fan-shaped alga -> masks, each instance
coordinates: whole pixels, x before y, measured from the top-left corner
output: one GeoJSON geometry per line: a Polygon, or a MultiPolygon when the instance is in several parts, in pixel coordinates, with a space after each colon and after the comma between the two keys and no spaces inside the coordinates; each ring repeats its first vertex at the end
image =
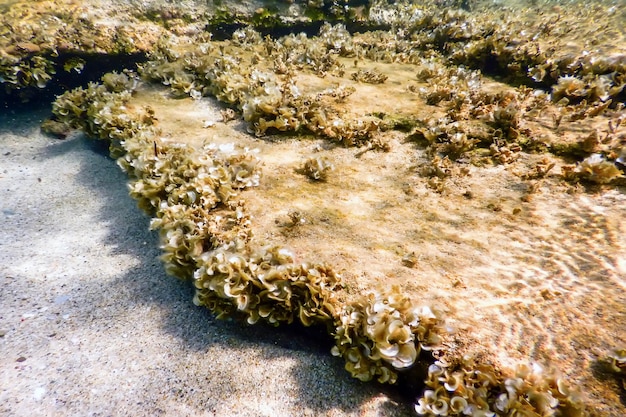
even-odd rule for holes
{"type": "Polygon", "coordinates": [[[262,321],[275,325],[297,321],[306,326],[320,325],[325,327],[337,343],[331,352],[344,358],[347,370],[355,377],[365,381],[396,382],[400,372],[409,378],[424,378],[413,372],[419,360],[431,365],[425,378],[426,388],[417,400],[416,409],[420,415],[551,415],[574,416],[585,415],[584,406],[564,381],[521,368],[514,372],[496,368],[492,365],[458,358],[441,343],[446,337],[444,316],[435,307],[409,300],[397,287],[372,292],[353,302],[346,303],[336,296],[341,290],[341,277],[330,265],[309,262],[297,263],[287,247],[258,247],[252,233],[253,225],[246,211],[246,203],[239,196],[239,190],[257,185],[261,181],[259,161],[252,150],[229,146],[207,146],[201,149],[162,138],[151,108],[133,108],[129,105],[130,91],[115,92],[118,83],[110,83],[113,77],[125,84],[124,77],[119,75],[105,77],[105,82],[65,93],[54,102],[54,113],[60,121],[85,131],[91,136],[110,142],[111,153],[130,178],[130,193],[153,219],[151,225],[159,230],[164,263],[168,273],[193,282],[196,289],[194,303],[208,307],[220,317],[239,317],[251,324],[262,321]]]}
{"type": "MultiPolygon", "coordinates": [[[[429,160],[416,168],[434,191],[445,192],[445,183],[468,174],[471,166],[512,165],[526,152],[535,163],[518,175],[529,196],[557,166],[562,178],[574,184],[585,183],[613,186],[623,184],[624,148],[619,128],[622,121],[624,76],[623,55],[607,55],[583,36],[572,53],[567,28],[584,20],[581,31],[607,41],[613,31],[600,26],[600,15],[613,22],[617,13],[599,6],[562,15],[556,9],[537,17],[530,8],[522,10],[520,20],[510,10],[496,11],[486,8],[483,15],[429,4],[377,2],[369,9],[369,20],[393,30],[350,34],[345,26],[324,24],[316,37],[292,34],[279,38],[265,37],[250,27],[240,27],[229,40],[214,42],[208,32],[179,30],[155,43],[150,60],[138,69],[143,78],[167,85],[173,97],[214,97],[241,114],[250,132],[258,136],[286,132],[318,136],[344,146],[362,146],[363,151],[389,149],[379,134],[395,129],[409,132],[405,137],[425,147],[429,160]],[[403,86],[406,94],[424,101],[431,111],[427,117],[410,108],[402,113],[351,107],[353,96],[392,88],[400,82],[393,72],[410,67],[412,81],[403,86]],[[493,83],[484,73],[499,75],[514,86],[493,83]]],[[[234,145],[191,145],[163,137],[153,109],[133,106],[131,92],[138,80],[129,72],[107,75],[102,82],[61,95],[53,105],[57,121],[85,131],[88,135],[109,141],[112,155],[130,177],[130,193],[153,219],[151,226],[159,230],[165,268],[169,274],[194,282],[196,304],[208,307],[220,317],[236,316],[250,323],[265,322],[274,325],[296,322],[324,327],[335,341],[332,353],[345,359],[347,370],[358,379],[393,383],[411,380],[413,385],[425,384],[415,406],[419,415],[493,415],[568,416],[586,415],[579,396],[562,380],[535,366],[522,366],[510,371],[484,358],[459,357],[449,343],[444,314],[437,306],[407,298],[399,287],[382,288],[346,301],[343,278],[333,266],[320,262],[297,262],[290,248],[255,240],[253,222],[241,191],[261,183],[261,164],[255,151],[234,145]]],[[[320,155],[306,160],[301,172],[315,180],[332,180],[331,163],[320,155]]],[[[181,29],[187,17],[165,10],[154,18],[181,29]]],[[[258,12],[261,21],[270,24],[269,9],[258,12]]],[[[623,368],[617,355],[614,366],[623,368]]],[[[419,261],[408,257],[410,266],[419,261]]]]}

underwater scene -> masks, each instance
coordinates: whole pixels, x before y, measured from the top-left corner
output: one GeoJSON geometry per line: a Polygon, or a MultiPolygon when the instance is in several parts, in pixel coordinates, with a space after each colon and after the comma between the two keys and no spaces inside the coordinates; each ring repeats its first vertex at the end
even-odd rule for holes
{"type": "Polygon", "coordinates": [[[477,0],[402,1],[384,0],[186,1],[0,0],[0,187],[2,191],[0,237],[0,415],[407,416],[626,417],[626,5],[623,1],[477,0]]]}

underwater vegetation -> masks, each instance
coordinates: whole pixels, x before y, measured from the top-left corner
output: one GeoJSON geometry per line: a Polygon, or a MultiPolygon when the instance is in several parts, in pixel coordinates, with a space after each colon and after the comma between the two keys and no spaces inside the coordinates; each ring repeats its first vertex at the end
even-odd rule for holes
{"type": "Polygon", "coordinates": [[[308,177],[312,180],[319,181],[326,181],[330,173],[335,170],[334,165],[325,157],[320,157],[316,157],[308,158],[304,163],[302,167],[297,171],[302,173],[308,177]]]}
{"type": "MultiPolygon", "coordinates": [[[[344,359],[346,371],[359,380],[394,384],[403,379],[416,379],[415,412],[425,416],[588,416],[582,397],[564,380],[531,365],[508,370],[486,360],[456,356],[446,343],[445,314],[424,300],[409,299],[399,287],[376,289],[347,302],[341,297],[342,275],[324,261],[300,262],[287,247],[257,244],[242,191],[261,184],[261,163],[255,151],[234,144],[191,146],[163,136],[152,108],[132,106],[132,91],[143,82],[156,82],[168,87],[172,98],[213,96],[229,107],[221,113],[224,121],[243,118],[250,133],[260,137],[288,133],[321,137],[335,145],[363,147],[364,151],[389,149],[380,134],[393,129],[424,148],[429,159],[416,168],[433,191],[444,192],[446,181],[468,175],[470,166],[511,165],[527,154],[538,156],[518,177],[527,183],[553,176],[570,183],[622,186],[626,144],[620,128],[625,100],[626,54],[604,54],[601,46],[610,43],[616,11],[598,6],[566,13],[536,13],[533,8],[520,11],[481,9],[480,2],[400,2],[300,1],[290,2],[306,11],[300,15],[308,34],[293,29],[272,37],[273,28],[289,28],[295,21],[278,17],[272,6],[248,14],[223,10],[209,17],[204,11],[182,11],[172,6],[152,6],[135,11],[135,18],[159,28],[142,43],[133,32],[118,27],[113,43],[84,42],[99,29],[77,15],[64,16],[75,32],[58,31],[68,44],[34,38],[25,25],[17,33],[33,42],[0,47],[1,83],[13,92],[29,86],[43,88],[59,68],[55,54],[68,50],[116,54],[150,49],[147,60],[137,70],[106,74],[99,82],[64,93],[53,104],[54,117],[43,128],[62,136],[74,128],[109,143],[111,154],[129,177],[129,193],[152,219],[151,227],[159,232],[163,263],[168,274],[191,281],[195,289],[194,304],[207,307],[219,317],[236,317],[248,323],[293,324],[324,327],[335,343],[331,353],[344,359]],[[412,108],[398,113],[352,110],[349,102],[363,87],[384,89],[393,84],[392,64],[411,64],[415,75],[405,91],[430,106],[426,116],[412,108]],[[580,29],[578,47],[569,46],[569,28],[580,21],[591,22],[580,29]],[[574,135],[562,134],[564,125],[593,121],[593,126],[574,135]],[[230,35],[214,41],[213,31],[230,35]],[[353,32],[356,23],[364,31],[353,32]]],[[[335,165],[325,157],[315,156],[305,160],[298,171],[313,181],[331,181],[335,165]]],[[[89,63],[88,56],[63,60],[63,71],[80,73],[89,63]]],[[[624,353],[618,350],[611,359],[616,372],[624,376],[624,353]]],[[[406,266],[415,266],[415,256],[406,258],[406,266]]]]}
{"type": "Polygon", "coordinates": [[[301,91],[295,82],[293,71],[306,66],[320,76],[329,72],[343,73],[342,65],[334,59],[334,55],[351,54],[345,27],[324,24],[317,39],[310,42],[304,34],[292,35],[276,40],[267,37],[262,40],[259,34],[250,28],[237,30],[233,35],[232,44],[206,42],[195,49],[177,52],[176,39],[158,45],[159,49],[153,52],[149,61],[140,67],[140,73],[149,80],[158,81],[169,86],[175,96],[187,95],[197,98],[210,95],[238,109],[249,126],[250,131],[259,136],[272,132],[294,132],[307,131],[339,142],[345,145],[355,145],[365,143],[379,127],[379,119],[369,116],[346,119],[336,104],[342,102],[355,90],[340,86],[311,94],[301,91]],[[250,55],[245,60],[242,54],[250,55]],[[271,62],[272,67],[264,67],[271,62]]]}
{"type": "Polygon", "coordinates": [[[215,11],[207,18],[206,30],[214,34],[216,38],[222,40],[230,37],[233,32],[244,27],[251,27],[264,35],[271,34],[271,35],[291,33],[301,31],[309,33],[316,32],[323,23],[345,23],[355,30],[371,27],[372,23],[368,22],[367,18],[372,2],[368,0],[316,0],[264,1],[263,6],[252,10],[248,10],[234,7],[226,2],[219,0],[212,3],[216,6],[215,11]]]}
{"type": "Polygon", "coordinates": [[[171,142],[161,137],[151,108],[132,109],[128,104],[133,86],[132,74],[113,74],[103,77],[103,83],[73,90],[59,97],[52,107],[57,121],[88,132],[90,136],[109,141],[111,152],[130,179],[129,190],[141,208],[153,217],[151,227],[159,230],[163,260],[167,272],[182,279],[191,280],[196,290],[193,303],[207,307],[219,317],[239,317],[251,324],[261,321],[274,325],[297,321],[306,326],[322,325],[336,341],[331,354],[344,358],[349,373],[363,381],[396,382],[399,374],[411,371],[419,361],[430,363],[425,381],[426,388],[418,397],[415,410],[421,415],[547,415],[584,416],[584,407],[578,395],[562,380],[522,367],[513,372],[465,358],[457,358],[445,349],[445,316],[433,307],[407,298],[398,287],[371,292],[347,304],[334,295],[341,285],[341,275],[325,264],[295,261],[294,255],[285,247],[259,247],[255,244],[245,203],[238,195],[239,190],[258,185],[260,180],[260,164],[253,151],[232,145],[196,147],[171,142]],[[123,84],[130,90],[118,91],[123,84]],[[436,356],[421,354],[430,351],[436,356]]]}
{"type": "Polygon", "coordinates": [[[582,179],[601,184],[608,183],[622,175],[622,171],[617,168],[614,163],[608,161],[600,154],[593,154],[585,159],[572,170],[570,170],[568,166],[564,177],[570,180],[582,179]]]}
{"type": "MultiPolygon", "coordinates": [[[[264,37],[249,26],[236,30],[230,40],[215,42],[200,36],[197,47],[175,37],[161,40],[147,62],[139,67],[141,75],[151,81],[159,81],[170,88],[174,97],[189,96],[193,98],[212,96],[239,111],[253,133],[258,136],[282,132],[305,133],[328,138],[347,146],[362,146],[384,150],[386,145],[378,140],[377,133],[390,129],[409,130],[411,138],[426,146],[434,164],[446,157],[452,161],[467,160],[476,165],[492,163],[508,164],[517,160],[520,151],[553,153],[576,158],[578,166],[563,166],[562,178],[575,183],[580,181],[599,184],[620,183],[623,179],[619,157],[624,147],[621,135],[617,133],[623,107],[619,77],[615,78],[624,69],[618,66],[610,66],[612,81],[592,71],[596,84],[583,86],[585,97],[575,101],[576,93],[564,83],[576,76],[558,76],[550,92],[523,85],[496,91],[480,70],[456,64],[432,45],[413,40],[400,41],[398,37],[379,31],[350,34],[344,26],[324,23],[315,37],[291,34],[278,38],[264,37]],[[360,63],[380,62],[384,65],[409,62],[416,66],[416,84],[407,85],[407,89],[425,100],[428,105],[446,109],[442,116],[419,117],[376,112],[356,114],[346,110],[359,83],[383,84],[388,76],[375,68],[349,73],[346,66],[352,60],[356,66],[360,63]],[[615,115],[604,135],[593,130],[581,138],[564,137],[558,131],[561,125],[595,118],[601,115],[615,115]],[[536,131],[544,114],[551,114],[555,132],[537,136],[536,131]],[[316,88],[304,74],[333,80],[327,88],[316,88]],[[591,154],[599,154],[605,165],[597,165],[591,154]],[[379,55],[392,45],[393,55],[379,55]],[[594,134],[597,144],[591,148],[589,136],[594,134]],[[357,84],[347,83],[346,74],[357,84]]],[[[430,28],[410,24],[406,27],[421,34],[430,28]]],[[[401,16],[409,12],[400,8],[401,16]]],[[[423,14],[431,11],[419,9],[423,14]]]]}
{"type": "Polygon", "coordinates": [[[540,367],[532,367],[525,365],[518,366],[513,375],[504,377],[490,365],[478,364],[471,358],[462,358],[459,363],[451,364],[439,361],[429,366],[426,382],[427,388],[415,407],[417,414],[427,416],[461,416],[465,415],[478,416],[549,416],[553,415],[574,416],[585,416],[586,412],[579,399],[577,394],[568,387],[564,380],[545,375],[540,367]]]}
{"type": "Polygon", "coordinates": [[[393,288],[389,294],[372,293],[361,300],[343,307],[339,317],[340,324],[334,333],[336,345],[332,350],[333,355],[343,357],[346,361],[346,369],[356,378],[366,382],[375,378],[382,383],[395,383],[397,376],[397,371],[412,367],[415,363],[421,350],[431,350],[439,346],[444,321],[441,313],[426,306],[416,306],[407,297],[402,295],[399,288],[393,288]]]}
{"type": "Polygon", "coordinates": [[[164,32],[164,28],[135,21],[118,21],[117,17],[133,8],[131,4],[121,5],[112,12],[108,10],[103,17],[83,2],[72,0],[37,0],[33,1],[19,1],[3,6],[0,15],[0,101],[28,101],[35,98],[53,84],[78,85],[82,73],[98,73],[102,66],[109,69],[113,58],[132,62],[140,59],[164,32]]]}
{"type": "Polygon", "coordinates": [[[351,78],[356,81],[373,84],[382,84],[387,80],[387,76],[375,70],[363,70],[359,69],[356,73],[352,73],[351,78]]]}

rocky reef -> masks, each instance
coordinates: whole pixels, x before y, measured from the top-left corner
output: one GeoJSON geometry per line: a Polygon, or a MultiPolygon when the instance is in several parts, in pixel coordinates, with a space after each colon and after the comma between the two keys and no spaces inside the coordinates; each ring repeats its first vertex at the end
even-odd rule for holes
{"type": "Polygon", "coordinates": [[[115,92],[115,85],[106,82],[120,74],[103,76],[103,84],[92,84],[86,89],[77,89],[60,96],[54,104],[54,113],[59,122],[81,129],[93,136],[110,142],[111,154],[118,157],[118,163],[130,176],[129,192],[152,218],[151,226],[160,232],[164,263],[168,273],[183,279],[192,279],[196,290],[194,302],[209,308],[220,317],[234,316],[244,318],[252,325],[260,320],[276,325],[297,320],[304,325],[325,325],[338,340],[336,354],[344,356],[348,363],[346,367],[362,380],[369,380],[381,373],[380,381],[395,380],[395,370],[410,367],[415,361],[421,344],[430,346],[439,341],[432,326],[441,324],[429,308],[408,312],[412,304],[395,290],[393,294],[381,295],[346,307],[340,312],[341,304],[335,299],[334,291],[340,284],[340,276],[327,265],[311,263],[296,263],[293,255],[288,249],[279,247],[256,247],[251,239],[250,222],[243,200],[238,199],[237,190],[257,185],[259,180],[258,160],[251,151],[230,146],[195,148],[161,140],[151,109],[140,109],[131,113],[126,105],[131,91],[115,92]],[[393,341],[397,339],[399,332],[405,335],[401,349],[394,353],[393,341]],[[355,366],[352,359],[356,352],[360,352],[362,363],[355,366]],[[365,343],[371,343],[374,349],[367,348],[365,343]],[[389,335],[381,335],[389,327],[389,335]],[[386,304],[392,309],[381,309],[386,304]]]}
{"type": "MultiPolygon", "coordinates": [[[[623,107],[621,74],[625,70],[618,65],[600,68],[588,63],[575,64],[598,85],[577,84],[588,96],[583,97],[570,86],[577,78],[566,71],[556,73],[551,91],[530,88],[525,85],[494,92],[483,74],[486,69],[467,58],[458,63],[449,50],[442,51],[434,44],[414,40],[403,42],[391,32],[369,32],[351,35],[344,26],[324,23],[316,37],[289,35],[276,39],[263,36],[250,27],[234,31],[231,40],[216,42],[203,41],[199,46],[190,48],[183,39],[171,38],[160,45],[140,71],[143,76],[171,87],[173,96],[213,96],[240,111],[250,130],[259,136],[277,132],[308,132],[351,146],[371,146],[384,150],[384,145],[371,140],[379,130],[396,129],[412,130],[411,137],[426,144],[434,159],[446,157],[453,161],[468,158],[475,164],[485,164],[485,158],[501,163],[509,163],[515,160],[520,150],[536,151],[549,150],[560,155],[581,157],[579,167],[563,167],[563,178],[576,182],[580,180],[597,183],[622,182],[621,165],[617,160],[622,151],[622,141],[615,131],[621,122],[620,112],[623,107]],[[419,117],[414,110],[407,109],[396,115],[373,111],[355,115],[345,111],[361,82],[380,84],[388,77],[374,67],[351,73],[350,78],[357,83],[346,83],[347,67],[352,60],[355,67],[363,60],[388,64],[409,62],[417,67],[417,84],[408,85],[407,89],[425,99],[426,103],[448,109],[442,117],[419,117]],[[596,146],[589,147],[589,137],[571,138],[558,133],[562,123],[593,119],[602,114],[614,115],[604,137],[598,138],[597,128],[588,132],[596,135],[596,146]],[[327,80],[331,88],[319,89],[301,74],[308,73],[327,80]],[[537,125],[545,123],[544,109],[549,109],[554,132],[540,132],[537,125]],[[603,169],[595,169],[597,158],[607,161],[603,169]],[[389,56],[379,55],[390,48],[396,52],[389,56]],[[582,163],[595,152],[600,156],[582,163]]],[[[396,10],[408,26],[397,31],[413,30],[415,36],[438,31],[432,23],[424,27],[410,21],[416,13],[427,14],[440,25],[443,18],[435,10],[415,8],[396,10]]],[[[546,89],[546,85],[535,82],[531,76],[523,83],[546,89]]],[[[456,19],[470,17],[459,11],[456,19]]],[[[447,47],[455,38],[447,34],[447,47]]],[[[520,80],[508,78],[514,84],[520,80]]]]}
{"type": "MultiPolygon", "coordinates": [[[[323,260],[301,261],[290,248],[255,238],[255,225],[244,194],[262,183],[262,161],[253,149],[236,144],[188,143],[163,133],[153,107],[136,105],[133,96],[143,83],[162,84],[172,100],[214,98],[223,104],[223,122],[242,119],[249,134],[278,141],[289,135],[301,138],[322,138],[331,146],[358,148],[356,159],[370,152],[388,153],[395,138],[417,145],[418,162],[410,169],[422,177],[430,192],[445,195],[450,187],[481,169],[495,167],[512,171],[525,204],[545,184],[572,195],[589,190],[620,189],[624,184],[625,135],[623,127],[626,74],[626,48],[617,35],[620,15],[616,6],[602,4],[572,10],[553,7],[492,8],[485,2],[304,2],[270,2],[257,9],[187,9],[170,6],[144,6],[130,14],[144,29],[130,32],[125,25],[104,32],[80,11],[58,19],[67,23],[43,40],[29,35],[23,7],[7,9],[22,24],[13,46],[0,45],[2,84],[14,94],[45,87],[62,63],[64,71],[80,73],[95,52],[114,56],[146,52],[146,60],[135,69],[106,74],[99,82],[61,94],[53,104],[54,117],[44,127],[63,136],[72,128],[108,142],[111,154],[129,177],[129,193],[152,219],[151,227],[159,231],[165,269],[171,275],[194,283],[194,303],[210,308],[218,317],[237,317],[251,324],[263,321],[272,325],[296,323],[324,328],[335,343],[331,354],[344,358],[346,371],[359,380],[393,383],[411,380],[417,414],[429,416],[580,416],[593,414],[584,405],[587,398],[555,373],[544,371],[537,365],[504,366],[486,356],[474,357],[458,353],[443,310],[430,301],[407,296],[404,287],[382,287],[351,295],[342,271],[323,260]],[[77,43],[99,32],[106,41],[77,43]]],[[[313,155],[295,169],[320,187],[344,173],[324,155],[313,155]]],[[[612,356],[614,369],[624,374],[623,351],[612,356]]],[[[415,267],[420,259],[412,252],[401,259],[404,267],[415,267]]],[[[472,201],[474,194],[467,190],[462,197],[472,201]]],[[[297,215],[292,227],[305,221],[297,215]]]]}
{"type": "Polygon", "coordinates": [[[120,85],[132,86],[131,78],[121,73],[103,76],[103,83],[65,93],[54,103],[54,112],[58,122],[83,130],[93,136],[110,142],[111,153],[130,177],[129,192],[152,218],[151,226],[159,230],[164,263],[168,273],[183,279],[191,279],[196,289],[195,304],[206,306],[220,317],[239,317],[252,324],[261,320],[273,325],[297,321],[306,326],[322,324],[335,339],[333,354],[344,358],[348,372],[364,381],[397,382],[398,374],[414,368],[420,357],[422,351],[434,351],[443,358],[429,367],[425,391],[415,407],[420,415],[493,415],[519,409],[541,413],[554,412],[570,416],[583,415],[583,405],[562,381],[547,379],[518,370],[514,375],[490,365],[464,361],[460,368],[442,366],[444,360],[453,361],[454,354],[441,347],[446,336],[444,317],[435,307],[416,304],[395,287],[391,290],[371,293],[353,302],[345,303],[335,296],[341,285],[341,277],[328,265],[313,263],[297,263],[294,256],[286,247],[258,247],[252,237],[251,222],[237,190],[259,185],[259,162],[252,151],[231,146],[208,146],[200,149],[166,140],[161,137],[151,108],[130,109],[131,90],[118,91],[120,85]],[[467,375],[452,388],[453,381],[467,375]]]}

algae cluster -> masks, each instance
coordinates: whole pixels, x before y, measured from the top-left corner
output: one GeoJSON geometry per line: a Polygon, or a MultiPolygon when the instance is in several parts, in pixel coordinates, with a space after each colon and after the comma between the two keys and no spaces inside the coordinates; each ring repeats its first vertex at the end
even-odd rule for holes
{"type": "MultiPolygon", "coordinates": [[[[536,8],[494,9],[479,2],[443,2],[445,8],[426,2],[291,2],[298,23],[320,27],[315,37],[296,32],[274,37],[269,29],[289,27],[294,21],[277,17],[276,10],[290,6],[283,4],[236,14],[153,7],[135,14],[158,28],[159,38],[151,37],[149,59],[137,69],[144,81],[162,83],[175,98],[213,96],[228,106],[224,120],[240,114],[249,132],[259,137],[287,133],[325,138],[334,145],[360,147],[360,153],[389,151],[394,133],[421,146],[427,157],[415,169],[438,194],[476,168],[520,164],[518,175],[528,202],[544,180],[557,182],[570,193],[581,192],[579,182],[589,187],[621,187],[624,182],[624,134],[620,128],[624,115],[626,58],[618,8],[601,4],[565,11],[557,5],[538,14],[536,8]],[[223,40],[212,40],[211,29],[233,34],[223,40]],[[389,97],[400,92],[410,100],[391,104],[389,97]],[[351,34],[356,24],[364,31],[351,34]]],[[[588,416],[581,397],[562,379],[523,365],[513,371],[487,360],[458,356],[445,325],[445,314],[430,303],[416,303],[396,287],[352,295],[341,273],[324,261],[300,262],[287,246],[258,243],[243,191],[260,183],[261,162],[252,150],[234,145],[194,145],[164,137],[153,109],[133,107],[132,93],[141,81],[134,72],[107,73],[102,82],[62,94],[54,104],[55,123],[82,130],[89,135],[111,142],[111,153],[130,177],[130,193],[153,219],[151,226],[159,231],[167,273],[192,281],[196,289],[194,303],[208,307],[220,317],[231,316],[274,324],[299,322],[306,326],[321,325],[336,341],[332,353],[345,359],[347,370],[358,379],[393,383],[404,377],[426,385],[417,395],[416,410],[420,415],[527,416],[588,416]]],[[[3,83],[11,89],[47,84],[53,71],[54,42],[35,42],[3,51],[3,83]]],[[[313,180],[325,180],[341,173],[322,155],[306,159],[300,171],[313,180]]],[[[101,48],[106,53],[131,52],[125,30],[112,45],[101,48]]],[[[404,252],[401,263],[414,268],[420,259],[404,252]]],[[[91,52],[97,45],[73,44],[66,49],[91,52]]],[[[66,61],[66,70],[80,72],[83,61],[66,61]]],[[[618,352],[613,365],[623,373],[623,355],[618,352]]],[[[294,213],[292,226],[305,220],[294,213]]]]}
{"type": "Polygon", "coordinates": [[[115,93],[110,86],[93,84],[86,89],[77,89],[60,96],[54,104],[55,115],[63,122],[82,129],[91,135],[111,142],[111,154],[119,156],[118,163],[130,176],[130,194],[139,201],[139,206],[154,217],[151,226],[160,231],[163,260],[169,273],[183,279],[193,279],[196,290],[194,302],[209,308],[220,317],[241,316],[251,324],[263,319],[271,324],[290,323],[297,319],[305,326],[324,324],[337,340],[337,352],[348,361],[347,368],[362,380],[370,380],[376,375],[381,382],[395,381],[395,370],[410,367],[415,361],[421,345],[432,345],[440,340],[433,334],[442,322],[429,308],[417,309],[395,289],[392,293],[379,295],[345,307],[335,299],[333,291],[340,283],[340,277],[327,265],[311,263],[296,264],[289,249],[277,247],[256,247],[252,240],[244,201],[238,200],[236,190],[258,184],[257,160],[248,151],[226,146],[199,149],[162,140],[152,127],[154,120],[148,108],[130,114],[127,107],[129,91],[115,93]],[[355,362],[352,358],[356,355],[361,357],[355,362]]]}

